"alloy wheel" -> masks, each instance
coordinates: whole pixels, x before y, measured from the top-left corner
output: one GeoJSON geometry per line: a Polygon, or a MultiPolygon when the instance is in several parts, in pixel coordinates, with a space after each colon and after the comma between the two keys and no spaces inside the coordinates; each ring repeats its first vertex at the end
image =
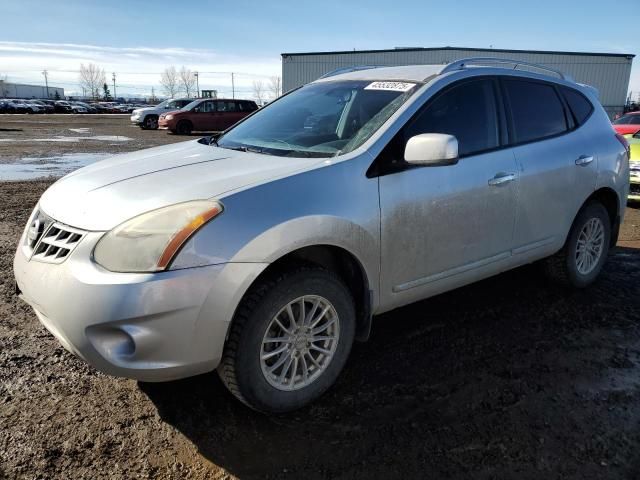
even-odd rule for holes
{"type": "Polygon", "coordinates": [[[278,390],[291,391],[306,387],[318,379],[333,359],[340,336],[340,324],[338,315],[334,307],[326,298],[315,295],[305,295],[290,302],[277,313],[268,324],[261,344],[260,359],[262,372],[267,382],[278,390]]]}

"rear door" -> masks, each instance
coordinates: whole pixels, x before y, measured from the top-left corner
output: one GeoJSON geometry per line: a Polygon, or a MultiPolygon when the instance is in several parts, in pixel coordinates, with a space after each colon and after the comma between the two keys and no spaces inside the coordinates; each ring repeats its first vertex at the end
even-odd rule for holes
{"type": "Polygon", "coordinates": [[[595,188],[597,173],[597,153],[589,140],[581,132],[565,100],[560,87],[552,83],[522,78],[504,78],[502,82],[510,126],[510,139],[520,172],[519,200],[514,239],[514,254],[523,253],[533,256],[542,256],[555,250],[563,244],[567,233],[580,206],[595,188]]]}
{"type": "Polygon", "coordinates": [[[233,125],[243,117],[243,115],[238,106],[235,100],[218,100],[217,105],[218,113],[216,129],[220,131],[225,130],[233,125]]]}

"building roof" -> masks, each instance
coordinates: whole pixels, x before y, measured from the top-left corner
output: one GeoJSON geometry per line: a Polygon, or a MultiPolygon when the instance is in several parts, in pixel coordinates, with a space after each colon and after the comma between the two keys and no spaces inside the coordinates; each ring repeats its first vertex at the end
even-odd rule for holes
{"type": "Polygon", "coordinates": [[[439,74],[445,66],[442,65],[413,65],[409,66],[375,67],[342,73],[338,73],[320,78],[314,82],[321,82],[339,80],[377,80],[381,81],[388,80],[419,82],[425,81],[428,78],[439,74]]]}
{"type": "Polygon", "coordinates": [[[636,54],[620,53],[586,52],[554,51],[532,50],[502,49],[484,48],[455,47],[446,46],[444,47],[433,47],[425,48],[421,47],[403,48],[368,50],[327,51],[319,52],[305,52],[281,53],[281,57],[297,56],[320,55],[351,54],[374,53],[406,52],[409,51],[439,51],[443,50],[456,51],[474,51],[485,52],[490,51],[502,53],[539,54],[570,55],[593,56],[622,57],[630,59],[634,58],[636,54]]]}

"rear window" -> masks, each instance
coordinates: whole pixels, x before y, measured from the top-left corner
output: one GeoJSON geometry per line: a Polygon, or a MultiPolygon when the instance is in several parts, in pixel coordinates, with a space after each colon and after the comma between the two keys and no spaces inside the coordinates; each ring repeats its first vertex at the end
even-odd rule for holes
{"type": "Polygon", "coordinates": [[[251,112],[257,110],[257,106],[254,102],[246,101],[240,101],[242,102],[238,102],[240,107],[240,110],[246,112],[251,112]]]}
{"type": "Polygon", "coordinates": [[[567,126],[563,106],[553,86],[543,83],[518,80],[505,80],[504,83],[511,112],[515,143],[520,143],[538,140],[562,133],[567,130],[567,126]]]}
{"type": "Polygon", "coordinates": [[[593,110],[591,102],[586,99],[584,95],[572,88],[562,87],[562,91],[576,121],[578,125],[582,125],[590,115],[593,110]]]}

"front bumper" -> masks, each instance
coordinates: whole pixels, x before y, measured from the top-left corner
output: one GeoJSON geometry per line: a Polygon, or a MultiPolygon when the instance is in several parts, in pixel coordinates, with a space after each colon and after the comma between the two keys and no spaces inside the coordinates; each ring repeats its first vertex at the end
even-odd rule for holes
{"type": "Polygon", "coordinates": [[[142,123],[143,117],[139,114],[133,114],[135,115],[131,115],[130,119],[131,123],[138,125],[139,125],[142,123]]]}
{"type": "Polygon", "coordinates": [[[164,130],[176,128],[174,126],[174,120],[167,120],[161,117],[158,122],[158,128],[164,130]]]}
{"type": "Polygon", "coordinates": [[[207,372],[216,368],[221,358],[228,326],[238,304],[247,288],[267,265],[256,263],[229,263],[149,274],[111,273],[91,261],[91,251],[103,233],[89,232],[65,261],[56,265],[28,259],[22,247],[18,248],[14,260],[14,272],[20,296],[33,307],[42,324],[70,351],[105,373],[145,381],[166,381],[207,372]]]}

